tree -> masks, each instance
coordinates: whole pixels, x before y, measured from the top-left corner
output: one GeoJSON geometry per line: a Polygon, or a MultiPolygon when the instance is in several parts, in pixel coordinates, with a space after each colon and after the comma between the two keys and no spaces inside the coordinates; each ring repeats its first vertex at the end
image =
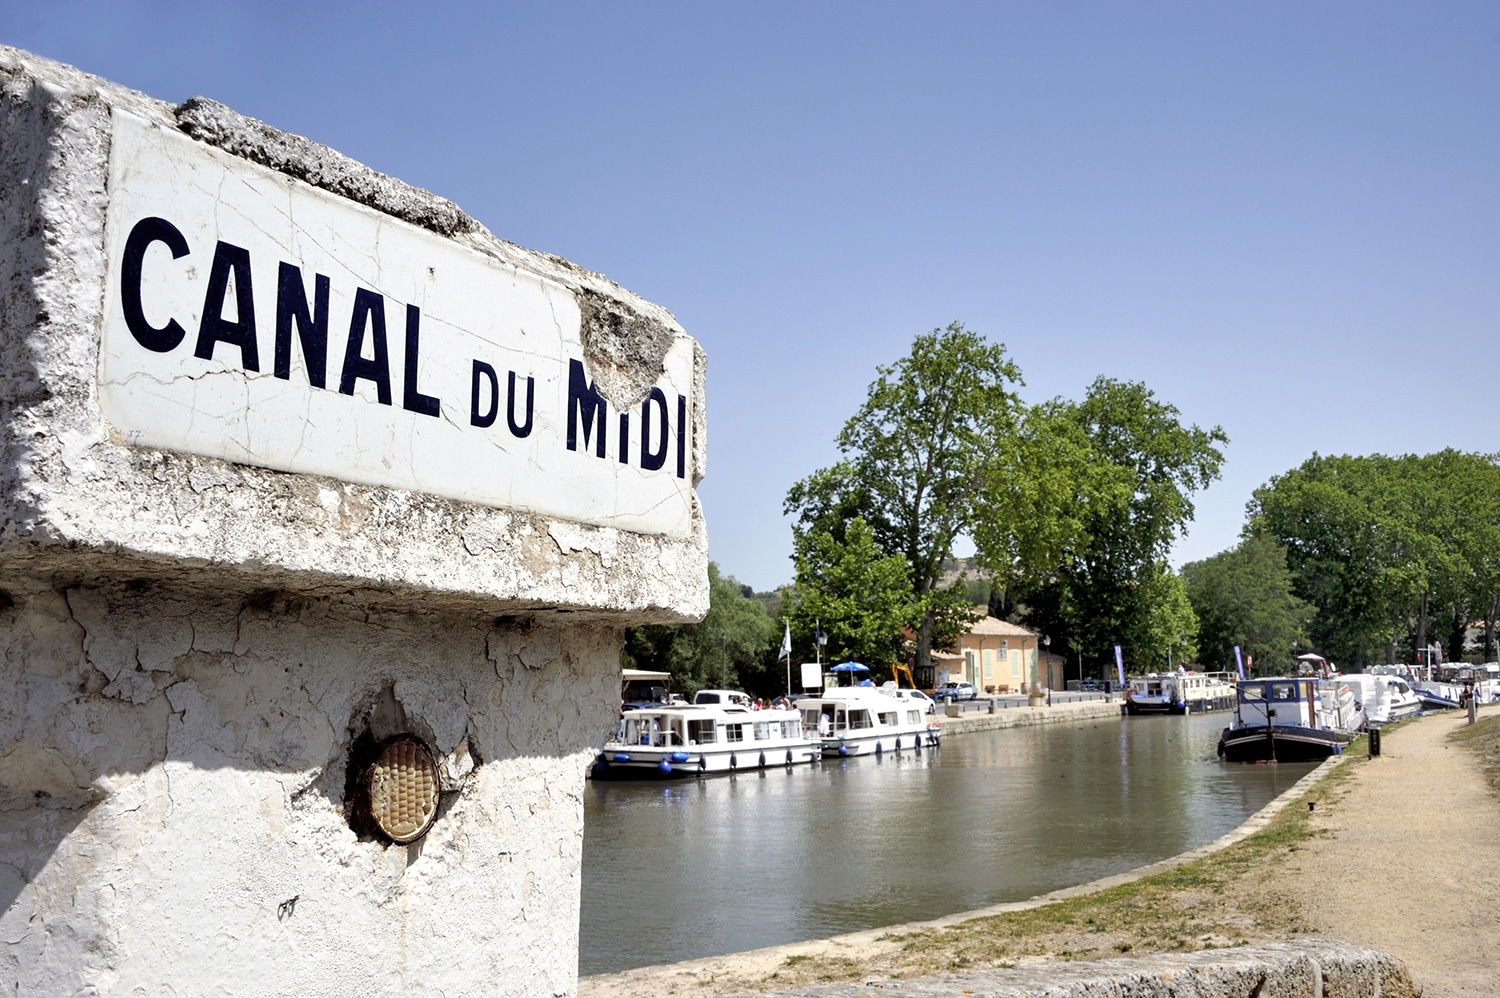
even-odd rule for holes
{"type": "Polygon", "coordinates": [[[1297,593],[1315,607],[1310,637],[1326,653],[1357,665],[1375,660],[1381,647],[1389,658],[1400,643],[1414,659],[1433,641],[1446,641],[1451,654],[1463,652],[1455,621],[1477,615],[1486,621],[1487,647],[1493,639],[1495,613],[1500,607],[1500,569],[1493,554],[1500,539],[1500,469],[1494,457],[1446,450],[1429,456],[1314,456],[1255,491],[1249,507],[1252,530],[1264,530],[1286,546],[1297,593]]]}
{"type": "Polygon", "coordinates": [[[1113,645],[1121,645],[1128,663],[1143,665],[1165,659],[1166,646],[1195,639],[1196,622],[1179,583],[1166,567],[1167,553],[1193,517],[1192,494],[1218,479],[1227,438],[1219,426],[1208,430],[1181,423],[1177,408],[1159,400],[1144,384],[1099,377],[1079,404],[1057,399],[1033,411],[1029,435],[1050,458],[1029,463],[1046,481],[1050,495],[1031,504],[1044,513],[1016,535],[1036,553],[1058,548],[1055,558],[1024,558],[1019,567],[1027,573],[1022,600],[1030,609],[1026,621],[1066,640],[1073,649],[1101,660],[1111,658],[1113,645]]]}
{"type": "Polygon", "coordinates": [[[740,584],[733,577],[722,575],[717,564],[709,562],[710,608],[702,622],[680,625],[649,625],[627,630],[623,658],[626,667],[670,672],[674,691],[689,697],[699,689],[721,687],[726,683],[733,688],[768,692],[780,687],[772,670],[782,630],[757,601],[746,598],[740,584]]]}
{"type": "Polygon", "coordinates": [[[1287,566],[1286,549],[1268,534],[1250,534],[1234,549],[1183,566],[1181,574],[1199,623],[1200,661],[1215,668],[1227,670],[1235,667],[1234,647],[1274,670],[1291,661],[1298,642],[1305,642],[1313,607],[1293,594],[1293,576],[1287,566]]]}
{"type": "Polygon", "coordinates": [[[847,524],[842,542],[823,529],[796,537],[796,606],[788,616],[799,634],[811,633],[820,625],[827,636],[826,657],[831,663],[851,659],[878,669],[904,657],[901,651],[902,631],[915,625],[921,608],[912,591],[907,563],[899,556],[886,554],[876,545],[871,527],[857,516],[847,524]]]}
{"type": "Polygon", "coordinates": [[[952,556],[956,538],[975,534],[980,521],[991,520],[986,537],[1009,533],[995,523],[1011,512],[988,503],[997,482],[1015,471],[1012,442],[1022,407],[1011,386],[1020,383],[1020,374],[1003,349],[956,323],[917,337],[908,355],[889,367],[880,367],[863,404],[836,438],[844,460],[793,485],[784,507],[798,516],[793,533],[799,536],[823,533],[840,542],[856,515],[870,528],[872,542],[883,552],[904,558],[917,611],[915,647],[918,664],[928,665],[935,638],[964,627],[972,610],[964,599],[938,589],[943,563],[952,556]]]}

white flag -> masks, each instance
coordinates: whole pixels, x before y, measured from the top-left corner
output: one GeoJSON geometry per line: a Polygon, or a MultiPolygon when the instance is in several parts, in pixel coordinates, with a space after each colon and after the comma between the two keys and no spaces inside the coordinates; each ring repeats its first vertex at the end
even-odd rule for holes
{"type": "Polygon", "coordinates": [[[789,622],[786,627],[778,658],[789,658],[791,651],[791,643],[789,622]]]}

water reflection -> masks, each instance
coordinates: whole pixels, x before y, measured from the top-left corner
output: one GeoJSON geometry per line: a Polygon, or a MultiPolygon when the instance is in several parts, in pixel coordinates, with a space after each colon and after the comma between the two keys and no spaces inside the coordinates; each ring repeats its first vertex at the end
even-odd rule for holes
{"type": "Polygon", "coordinates": [[[1027,897],[1138,867],[1211,841],[1231,829],[1310,770],[1311,766],[1244,766],[1219,764],[1214,751],[1226,714],[1199,717],[1114,719],[950,737],[939,752],[837,761],[815,766],[665,784],[590,783],[585,798],[580,973],[590,974],[736,951],[937,916],[1027,897]]]}

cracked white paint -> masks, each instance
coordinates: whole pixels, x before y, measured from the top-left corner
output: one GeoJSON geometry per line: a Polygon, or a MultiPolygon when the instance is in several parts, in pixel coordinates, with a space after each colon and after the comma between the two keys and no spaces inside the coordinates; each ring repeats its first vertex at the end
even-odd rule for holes
{"type": "MultiPolygon", "coordinates": [[[[183,451],[281,470],[406,489],[648,533],[684,537],[691,533],[692,478],[677,475],[678,396],[693,403],[693,344],[678,336],[657,383],[668,404],[651,406],[653,456],[665,447],[666,464],[654,471],[642,466],[642,409],[633,406],[623,456],[618,412],[612,406],[603,421],[606,456],[596,456],[597,427],[585,443],[581,415],[574,426],[575,449],[569,450],[569,362],[584,359],[579,306],[571,291],[543,278],[185,137],[118,109],[112,115],[100,395],[104,415],[131,445],[183,451]],[[222,242],[248,251],[254,311],[255,370],[239,345],[212,342],[208,359],[195,356],[216,246],[222,242]],[[274,376],[281,263],[296,265],[309,311],[316,302],[315,275],[328,277],[325,388],[313,388],[296,324],[291,325],[289,378],[274,376]],[[383,405],[372,380],[358,377],[345,395],[340,382],[361,288],[382,295],[390,395],[383,405]],[[164,219],[183,236],[188,252],[175,260],[165,241],[150,242],[141,258],[138,283],[123,268],[128,238],[142,219],[164,219]],[[138,284],[145,325],[159,331],[175,321],[185,335],[165,352],[150,348],[133,335],[124,310],[126,292],[138,284]],[[419,364],[413,384],[406,381],[407,306],[420,308],[419,364]],[[510,430],[509,375],[517,384],[516,421],[524,426],[528,378],[535,386],[530,431],[522,438],[510,430]],[[431,417],[402,407],[406,388],[439,399],[440,415],[431,417]],[[495,416],[491,426],[473,425],[477,377],[479,414],[495,416]],[[496,381],[475,372],[475,361],[490,366],[496,381]]],[[[357,323],[361,359],[375,359],[369,319],[357,323]]],[[[225,321],[241,321],[232,276],[221,309],[225,321]]]]}

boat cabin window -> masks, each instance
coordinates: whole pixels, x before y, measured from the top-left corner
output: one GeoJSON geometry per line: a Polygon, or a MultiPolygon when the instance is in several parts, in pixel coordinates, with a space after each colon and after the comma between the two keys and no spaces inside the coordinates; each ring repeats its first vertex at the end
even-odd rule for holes
{"type": "Polygon", "coordinates": [[[1255,683],[1241,683],[1238,688],[1240,702],[1260,702],[1265,700],[1267,689],[1265,684],[1255,683]]]}
{"type": "Polygon", "coordinates": [[[907,723],[913,725],[920,724],[922,716],[920,712],[915,710],[909,710],[907,713],[907,723]]]}
{"type": "Polygon", "coordinates": [[[756,722],[754,726],[753,736],[756,741],[764,741],[771,740],[774,736],[772,732],[773,724],[770,722],[756,722]]]}
{"type": "Polygon", "coordinates": [[[1270,685],[1270,698],[1273,700],[1297,700],[1295,684],[1288,682],[1285,683],[1275,683],[1270,685]]]}
{"type": "Polygon", "coordinates": [[[724,726],[727,742],[740,742],[744,740],[744,724],[728,724],[724,726]]]}
{"type": "Polygon", "coordinates": [[[879,719],[882,726],[899,726],[899,711],[879,712],[879,719]]]}
{"type": "Polygon", "coordinates": [[[848,712],[848,716],[847,727],[852,730],[863,729],[869,729],[874,726],[871,718],[870,713],[867,709],[859,709],[848,712]]]}
{"type": "Polygon", "coordinates": [[[716,730],[714,721],[710,719],[693,719],[688,721],[688,735],[690,744],[703,745],[714,744],[716,740],[716,730]]]}

